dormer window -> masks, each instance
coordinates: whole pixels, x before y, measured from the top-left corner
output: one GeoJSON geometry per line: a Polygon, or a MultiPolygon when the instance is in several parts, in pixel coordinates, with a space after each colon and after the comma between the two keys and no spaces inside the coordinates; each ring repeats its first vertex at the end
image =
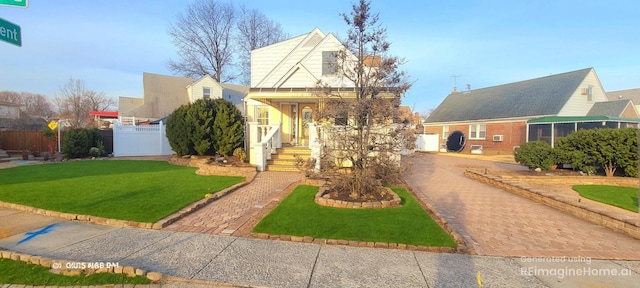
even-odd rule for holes
{"type": "Polygon", "coordinates": [[[322,74],[323,76],[328,75],[333,75],[337,74],[338,70],[337,55],[338,51],[323,51],[322,54],[322,74]]]}

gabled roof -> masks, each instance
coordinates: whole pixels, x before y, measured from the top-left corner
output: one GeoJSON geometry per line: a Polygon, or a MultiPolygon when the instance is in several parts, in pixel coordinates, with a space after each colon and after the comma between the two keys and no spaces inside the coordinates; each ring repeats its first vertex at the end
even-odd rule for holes
{"type": "Polygon", "coordinates": [[[282,75],[277,78],[281,79],[284,75],[292,67],[284,67],[285,63],[293,57],[300,48],[305,46],[309,42],[318,38],[324,39],[326,36],[320,29],[314,28],[310,33],[304,34],[293,38],[264,47],[255,50],[253,51],[257,51],[273,47],[282,43],[287,42],[297,41],[295,48],[290,51],[286,56],[282,58],[280,62],[257,83],[256,87],[260,87],[264,85],[265,81],[266,81],[272,77],[277,77],[277,75],[282,75]],[[287,71],[282,71],[283,69],[287,69],[287,71]]]}
{"type": "Polygon", "coordinates": [[[588,74],[594,68],[588,68],[575,71],[486,88],[450,94],[431,114],[424,123],[495,119],[550,115],[557,115],[588,74]]]}
{"type": "Polygon", "coordinates": [[[612,101],[624,99],[630,99],[635,103],[640,104],[640,88],[635,88],[637,89],[632,89],[613,91],[607,91],[606,93],[609,100],[612,101]]]}
{"type": "Polygon", "coordinates": [[[604,116],[621,117],[624,111],[629,105],[633,105],[632,101],[628,99],[622,99],[624,100],[612,101],[600,102],[596,102],[587,114],[586,116],[604,116]]]}
{"type": "Polygon", "coordinates": [[[190,89],[192,86],[195,86],[200,82],[206,79],[208,79],[217,84],[221,86],[219,82],[214,79],[208,74],[205,75],[194,81],[192,80],[193,81],[184,88],[190,89]]]}

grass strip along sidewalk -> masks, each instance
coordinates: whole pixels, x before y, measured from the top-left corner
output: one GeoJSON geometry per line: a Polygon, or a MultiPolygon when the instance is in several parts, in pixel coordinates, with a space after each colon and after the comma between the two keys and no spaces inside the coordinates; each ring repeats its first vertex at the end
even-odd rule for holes
{"type": "Polygon", "coordinates": [[[403,188],[392,187],[392,190],[400,196],[402,201],[402,206],[393,208],[375,209],[356,209],[327,207],[316,204],[313,199],[319,188],[314,186],[300,185],[273,210],[254,227],[253,232],[278,235],[309,236],[316,238],[377,242],[446,247],[456,247],[456,243],[450,235],[445,231],[427,214],[416,200],[403,188]]]}
{"type": "Polygon", "coordinates": [[[42,286],[80,286],[115,284],[149,284],[151,280],[142,276],[130,277],[125,274],[99,273],[88,275],[65,276],[51,273],[48,268],[39,265],[6,259],[0,259],[0,283],[11,284],[42,286]]]}
{"type": "Polygon", "coordinates": [[[49,164],[22,166],[0,170],[0,201],[25,205],[54,211],[149,223],[155,222],[204,197],[208,193],[214,193],[243,181],[243,177],[219,176],[203,176],[195,174],[196,168],[177,166],[162,161],[112,160],[88,160],[49,164]]]}

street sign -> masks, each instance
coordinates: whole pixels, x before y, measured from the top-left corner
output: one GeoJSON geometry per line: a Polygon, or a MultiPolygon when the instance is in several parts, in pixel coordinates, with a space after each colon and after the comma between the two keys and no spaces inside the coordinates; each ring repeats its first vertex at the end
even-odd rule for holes
{"type": "Polygon", "coordinates": [[[48,124],[48,126],[51,130],[55,130],[57,128],[58,124],[57,122],[52,120],[52,122],[51,120],[48,124]]]}
{"type": "Polygon", "coordinates": [[[0,5],[5,6],[9,6],[23,8],[27,8],[28,4],[28,0],[0,0],[0,5]]]}
{"type": "Polygon", "coordinates": [[[1,18],[0,19],[0,40],[19,46],[22,44],[21,39],[21,31],[20,26],[17,25],[1,18]]]}

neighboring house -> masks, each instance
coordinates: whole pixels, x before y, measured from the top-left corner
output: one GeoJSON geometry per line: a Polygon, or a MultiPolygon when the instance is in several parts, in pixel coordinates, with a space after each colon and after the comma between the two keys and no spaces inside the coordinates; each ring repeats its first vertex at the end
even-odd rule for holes
{"type": "Polygon", "coordinates": [[[355,97],[354,84],[338,74],[335,53],[344,49],[343,44],[332,34],[325,34],[317,28],[308,33],[254,50],[251,54],[251,88],[245,100],[248,125],[249,156],[251,163],[256,164],[259,170],[266,169],[266,160],[275,149],[284,146],[293,146],[308,147],[313,144],[317,136],[314,120],[322,105],[317,90],[318,82],[328,85],[333,93],[337,93],[346,98],[355,97]]]}
{"type": "Polygon", "coordinates": [[[17,121],[20,117],[20,111],[21,105],[12,103],[0,101],[0,130],[5,129],[13,129],[17,125],[17,121]]]}
{"type": "Polygon", "coordinates": [[[637,110],[631,100],[609,101],[594,69],[588,68],[580,70],[492,87],[461,92],[453,92],[437,107],[425,121],[425,133],[440,135],[441,150],[446,148],[442,146],[449,144],[448,150],[455,150],[460,143],[464,143],[463,152],[470,152],[472,147],[487,153],[512,153],[519,145],[528,141],[542,140],[552,145],[555,141],[580,128],[607,127],[622,127],[633,126],[640,121],[637,110]]]}
{"type": "Polygon", "coordinates": [[[640,111],[640,88],[634,88],[636,89],[631,89],[614,91],[610,91],[606,92],[607,96],[610,101],[621,100],[627,99],[632,100],[635,105],[636,105],[636,109],[640,111]]]}
{"type": "Polygon", "coordinates": [[[166,117],[181,105],[194,102],[199,99],[224,99],[234,104],[243,113],[243,107],[242,100],[248,92],[248,87],[230,84],[219,83],[207,74],[199,79],[194,79],[149,73],[145,72],[143,75],[143,80],[144,98],[120,97],[118,111],[120,116],[127,117],[135,117],[137,122],[152,121],[166,117]]]}
{"type": "Polygon", "coordinates": [[[0,118],[14,119],[18,119],[20,116],[20,109],[21,105],[8,102],[4,102],[0,101],[0,118]]]}

